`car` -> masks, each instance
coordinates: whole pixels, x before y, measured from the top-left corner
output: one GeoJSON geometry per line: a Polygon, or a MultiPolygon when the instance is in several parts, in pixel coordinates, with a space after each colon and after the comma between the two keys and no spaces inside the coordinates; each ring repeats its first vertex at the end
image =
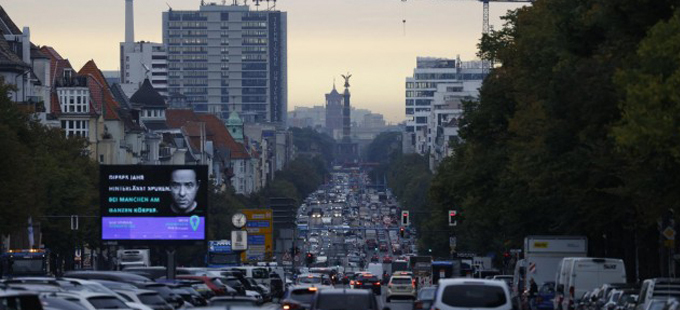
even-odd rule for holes
{"type": "Polygon", "coordinates": [[[368,289],[373,291],[375,295],[381,295],[381,280],[376,275],[370,274],[359,274],[354,281],[353,287],[356,289],[368,289]]]}
{"type": "Polygon", "coordinates": [[[154,310],[173,310],[174,308],[164,300],[162,296],[158,292],[151,290],[115,290],[118,295],[122,297],[128,302],[132,302],[145,305],[154,310]]]}
{"type": "Polygon", "coordinates": [[[89,310],[112,309],[126,309],[131,310],[136,309],[131,306],[136,303],[129,303],[119,299],[120,297],[108,294],[81,291],[79,292],[62,292],[52,293],[48,296],[56,297],[76,303],[82,307],[89,310]]]}
{"type": "MultiPolygon", "coordinates": [[[[328,289],[319,291],[313,301],[310,310],[322,310],[326,309],[341,310],[352,310],[356,309],[369,310],[378,310],[378,304],[374,294],[370,291],[364,290],[329,289],[328,289]]],[[[389,308],[383,308],[383,310],[389,310],[389,308]]]]}
{"type": "Polygon", "coordinates": [[[281,302],[282,309],[291,310],[293,309],[298,310],[307,310],[311,308],[311,304],[315,297],[318,291],[318,287],[295,286],[288,289],[285,294],[281,302]]]}
{"type": "Polygon", "coordinates": [[[425,310],[430,308],[434,299],[436,290],[436,286],[421,288],[418,293],[417,298],[413,304],[413,310],[425,310]]]}
{"type": "Polygon", "coordinates": [[[483,309],[512,310],[512,304],[509,290],[506,284],[499,281],[491,280],[460,278],[458,279],[440,279],[432,306],[433,309],[448,310],[459,310],[463,309],[468,310],[483,309]]]}
{"type": "MultiPolygon", "coordinates": [[[[78,303],[61,298],[52,296],[44,295],[40,295],[40,301],[44,309],[45,310],[89,310],[78,303]]],[[[15,307],[14,309],[25,309],[23,308],[15,307]]]]}
{"type": "Polygon", "coordinates": [[[386,301],[390,302],[393,298],[398,297],[406,298],[414,300],[416,299],[416,290],[415,283],[412,277],[408,276],[392,276],[389,281],[387,290],[386,301]]]}
{"type": "Polygon", "coordinates": [[[3,289],[0,289],[0,305],[2,305],[4,310],[6,306],[8,310],[9,309],[28,309],[43,310],[43,306],[39,297],[36,293],[3,289]]]}
{"type": "Polygon", "coordinates": [[[383,263],[392,263],[393,259],[392,261],[392,257],[388,256],[384,256],[383,259],[383,263]]]}

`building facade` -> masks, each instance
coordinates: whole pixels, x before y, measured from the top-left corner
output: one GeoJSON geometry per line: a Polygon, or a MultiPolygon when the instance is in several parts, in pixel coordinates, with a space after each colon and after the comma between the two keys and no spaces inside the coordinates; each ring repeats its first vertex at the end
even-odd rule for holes
{"type": "MultiPolygon", "coordinates": [[[[459,57],[455,59],[422,57],[418,57],[413,76],[406,78],[405,109],[406,119],[405,134],[403,143],[405,144],[404,150],[413,151],[420,154],[424,154],[430,151],[430,147],[433,141],[432,128],[428,129],[431,117],[436,117],[433,113],[437,105],[442,105],[444,93],[456,93],[460,96],[470,96],[475,99],[478,95],[478,90],[484,77],[481,61],[474,61],[462,62],[459,57]],[[444,89],[437,88],[441,84],[448,84],[444,89]],[[439,102],[434,102],[437,96],[441,97],[439,102]]],[[[453,96],[449,94],[445,96],[453,96]]]]}
{"type": "Polygon", "coordinates": [[[325,115],[325,124],[326,132],[332,137],[341,132],[343,127],[343,95],[338,92],[334,84],[331,92],[325,95],[326,102],[325,107],[326,112],[325,115]]]}
{"type": "Polygon", "coordinates": [[[232,111],[238,112],[240,116],[246,123],[259,122],[268,122],[285,124],[287,107],[287,16],[285,12],[275,11],[251,11],[247,5],[222,5],[211,3],[200,6],[199,11],[184,11],[170,10],[163,13],[163,42],[166,47],[168,56],[168,93],[183,95],[196,112],[205,112],[214,114],[223,119],[227,119],[232,111]]]}

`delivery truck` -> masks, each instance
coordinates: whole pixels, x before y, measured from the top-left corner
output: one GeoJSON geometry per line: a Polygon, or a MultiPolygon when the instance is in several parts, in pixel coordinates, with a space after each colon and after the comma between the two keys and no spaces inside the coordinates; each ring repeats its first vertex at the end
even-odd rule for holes
{"type": "Polygon", "coordinates": [[[587,238],[584,236],[527,236],[524,241],[523,254],[524,252],[524,258],[517,261],[514,272],[511,294],[514,300],[518,301],[525,301],[521,303],[525,305],[527,304],[522,295],[529,287],[530,280],[533,279],[540,288],[546,282],[554,282],[558,267],[563,258],[568,257],[587,257],[587,238]]]}

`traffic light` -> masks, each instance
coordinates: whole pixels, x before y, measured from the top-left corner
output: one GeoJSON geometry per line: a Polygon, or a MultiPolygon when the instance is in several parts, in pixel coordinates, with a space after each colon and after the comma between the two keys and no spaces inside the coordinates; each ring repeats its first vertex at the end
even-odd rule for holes
{"type": "Polygon", "coordinates": [[[404,227],[401,227],[400,230],[400,237],[403,238],[405,237],[405,231],[404,227]]]}
{"type": "Polygon", "coordinates": [[[457,226],[457,211],[455,210],[449,210],[448,216],[449,220],[449,226],[457,226]]]}
{"type": "Polygon", "coordinates": [[[401,214],[402,212],[401,220],[401,224],[402,226],[406,226],[410,225],[410,216],[409,211],[402,211],[401,214]]]}
{"type": "Polygon", "coordinates": [[[307,265],[310,265],[314,263],[314,255],[310,253],[307,253],[306,257],[306,261],[307,265]]]}
{"type": "Polygon", "coordinates": [[[511,258],[511,254],[510,253],[506,251],[505,253],[504,251],[503,257],[504,265],[506,265],[506,267],[509,263],[511,258]]]}

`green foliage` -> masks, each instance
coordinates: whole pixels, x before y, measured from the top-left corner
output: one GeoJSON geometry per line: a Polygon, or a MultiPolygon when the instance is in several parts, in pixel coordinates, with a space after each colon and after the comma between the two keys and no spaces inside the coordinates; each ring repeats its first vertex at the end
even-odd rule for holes
{"type": "MultiPolygon", "coordinates": [[[[659,236],[654,233],[656,220],[665,209],[679,207],[680,167],[679,126],[680,100],[678,67],[680,63],[680,24],[677,13],[678,1],[592,0],[542,0],[508,13],[504,28],[484,36],[480,44],[479,56],[501,65],[490,72],[480,92],[480,103],[466,103],[460,131],[461,143],[454,145],[454,156],[443,161],[432,182],[430,193],[433,215],[428,225],[445,225],[437,216],[454,206],[461,211],[461,222],[454,232],[459,236],[459,250],[483,253],[521,246],[522,238],[530,234],[580,234],[589,236],[590,254],[622,257],[632,262],[634,247],[623,241],[642,236],[638,244],[654,244],[659,236]]],[[[440,253],[446,252],[448,245],[436,238],[423,238],[423,245],[440,253]]],[[[654,250],[643,254],[642,260],[654,261],[654,250]]]]}
{"type": "Polygon", "coordinates": [[[293,127],[289,129],[293,135],[293,142],[297,152],[313,156],[320,154],[323,159],[326,163],[331,163],[333,162],[335,146],[335,140],[331,137],[324,133],[320,133],[308,127],[302,128],[293,127]]]}
{"type": "Polygon", "coordinates": [[[66,138],[60,129],[49,128],[37,122],[8,99],[8,92],[11,88],[0,81],[0,142],[3,146],[4,155],[0,161],[0,194],[4,196],[0,204],[0,233],[7,234],[24,230],[29,216],[33,217],[34,223],[40,222],[43,235],[43,242],[50,250],[63,256],[70,256],[75,245],[98,244],[98,222],[93,218],[82,217],[80,221],[81,231],[71,232],[69,218],[59,217],[74,215],[95,216],[98,211],[98,165],[88,157],[86,140],[79,138],[66,138]]]}

